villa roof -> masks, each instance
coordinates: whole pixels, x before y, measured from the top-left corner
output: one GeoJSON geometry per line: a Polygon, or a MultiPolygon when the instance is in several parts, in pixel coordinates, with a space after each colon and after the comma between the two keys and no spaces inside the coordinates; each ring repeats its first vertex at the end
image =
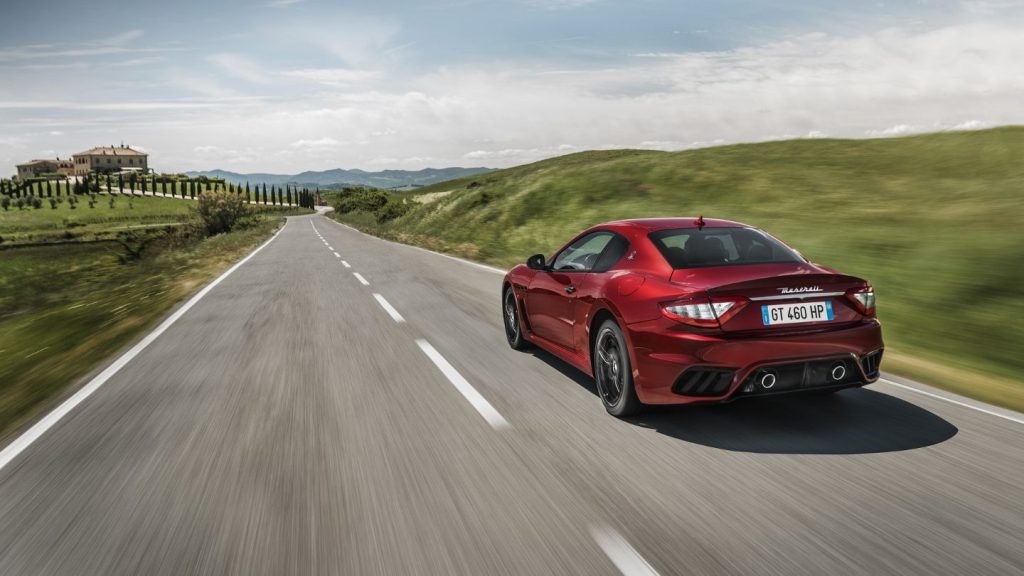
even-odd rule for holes
{"type": "Polygon", "coordinates": [[[82,152],[76,154],[73,156],[104,156],[108,155],[117,156],[149,156],[145,152],[138,151],[126,146],[120,147],[111,146],[109,147],[98,147],[82,152]]]}

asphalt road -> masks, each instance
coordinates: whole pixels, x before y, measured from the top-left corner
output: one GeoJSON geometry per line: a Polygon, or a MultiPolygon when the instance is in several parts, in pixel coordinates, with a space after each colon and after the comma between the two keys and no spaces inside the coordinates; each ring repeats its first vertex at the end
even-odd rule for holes
{"type": "Polygon", "coordinates": [[[1015,421],[885,383],[827,398],[748,401],[722,406],[657,409],[627,422],[606,415],[590,381],[543,352],[512,352],[503,339],[499,301],[500,274],[470,264],[362,235],[319,216],[292,218],[276,239],[231,273],[97,389],[0,467],[0,574],[345,574],[780,574],[1024,574],[1024,419],[1015,421]]]}

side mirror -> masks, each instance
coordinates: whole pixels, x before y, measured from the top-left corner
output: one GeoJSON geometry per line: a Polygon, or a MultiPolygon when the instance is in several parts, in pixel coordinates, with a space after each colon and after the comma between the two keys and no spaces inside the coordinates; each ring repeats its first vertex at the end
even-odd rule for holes
{"type": "Polygon", "coordinates": [[[547,270],[545,256],[541,254],[536,254],[529,257],[526,262],[527,267],[534,270],[547,270]]]}

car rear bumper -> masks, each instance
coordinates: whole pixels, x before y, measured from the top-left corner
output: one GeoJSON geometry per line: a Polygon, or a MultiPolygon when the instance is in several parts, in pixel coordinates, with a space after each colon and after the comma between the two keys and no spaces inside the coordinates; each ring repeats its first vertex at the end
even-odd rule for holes
{"type": "Polygon", "coordinates": [[[743,397],[860,386],[877,380],[883,344],[880,324],[874,320],[853,326],[829,331],[779,336],[710,336],[683,331],[671,320],[660,319],[627,326],[627,337],[630,341],[636,388],[640,400],[647,404],[679,404],[728,401],[743,397]],[[762,381],[767,374],[773,374],[771,387],[762,381]]]}

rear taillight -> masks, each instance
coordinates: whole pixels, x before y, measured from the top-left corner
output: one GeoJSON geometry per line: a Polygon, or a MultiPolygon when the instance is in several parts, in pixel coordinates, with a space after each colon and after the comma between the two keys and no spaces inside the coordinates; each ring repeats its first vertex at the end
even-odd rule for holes
{"type": "Polygon", "coordinates": [[[876,316],[875,302],[876,300],[874,291],[872,287],[868,286],[866,287],[852,289],[847,292],[847,296],[854,304],[857,309],[865,316],[872,317],[876,316]]]}
{"type": "Polygon", "coordinates": [[[705,327],[718,327],[723,324],[736,314],[746,304],[746,300],[735,298],[708,300],[707,298],[697,297],[665,303],[661,305],[662,314],[673,320],[691,325],[705,327]]]}

